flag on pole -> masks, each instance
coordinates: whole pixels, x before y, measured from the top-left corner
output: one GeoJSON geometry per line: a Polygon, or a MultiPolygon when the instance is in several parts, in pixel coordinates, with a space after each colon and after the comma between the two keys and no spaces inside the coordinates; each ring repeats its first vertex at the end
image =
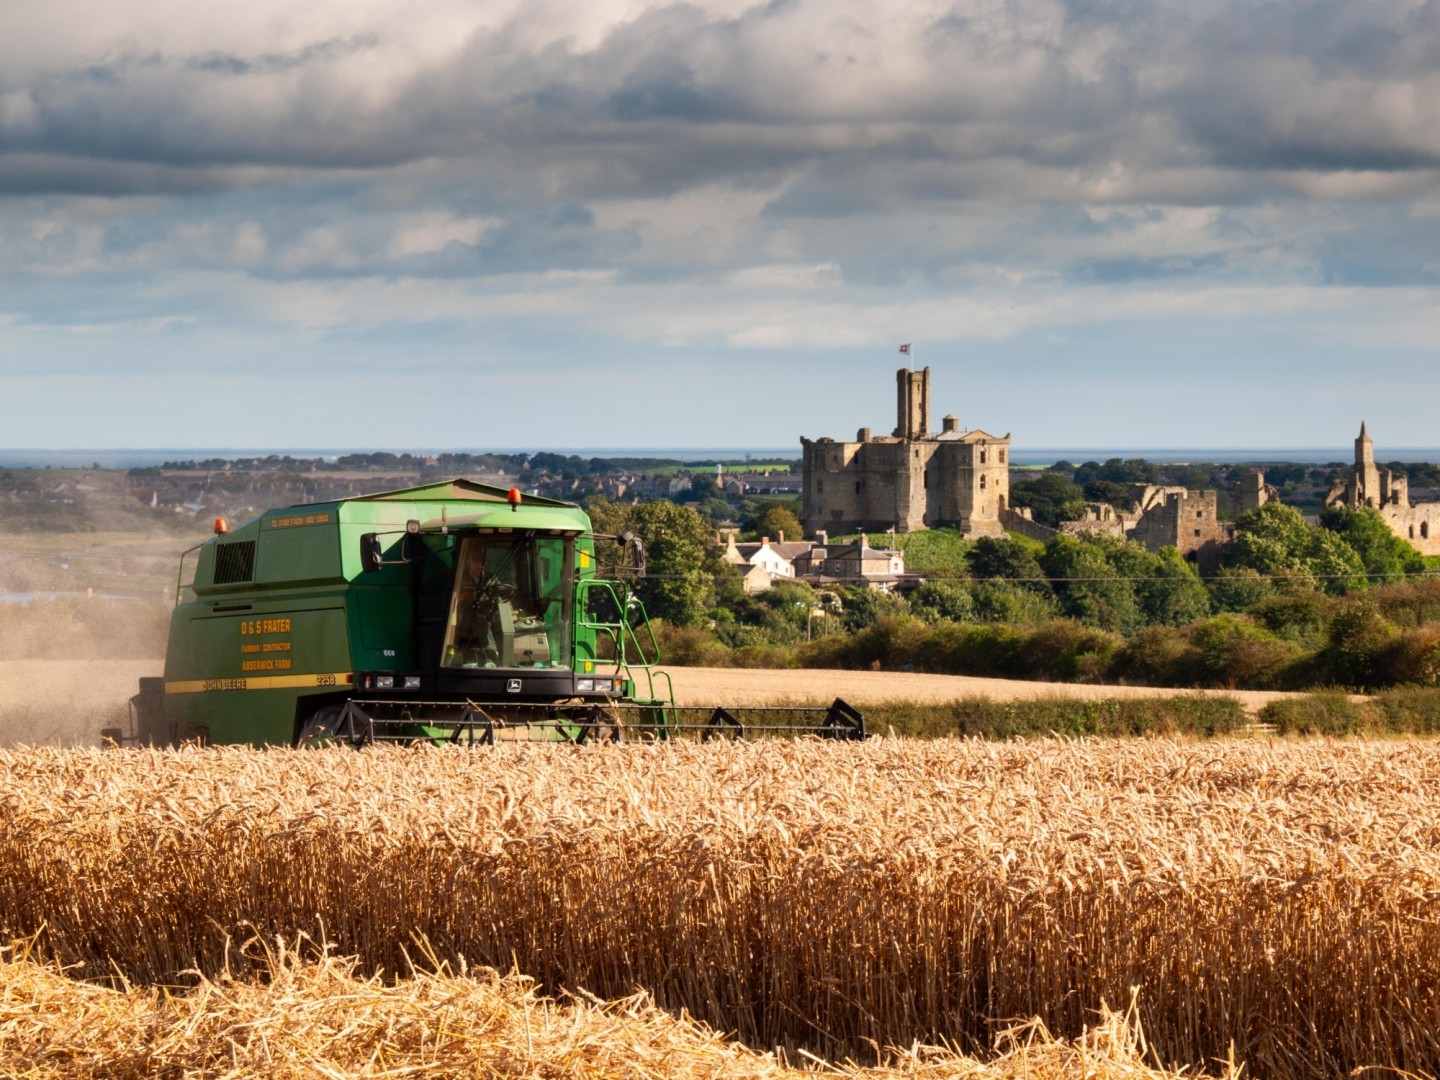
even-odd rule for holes
{"type": "Polygon", "coordinates": [[[899,348],[899,353],[909,355],[911,351],[911,347],[910,343],[904,343],[899,348]]]}

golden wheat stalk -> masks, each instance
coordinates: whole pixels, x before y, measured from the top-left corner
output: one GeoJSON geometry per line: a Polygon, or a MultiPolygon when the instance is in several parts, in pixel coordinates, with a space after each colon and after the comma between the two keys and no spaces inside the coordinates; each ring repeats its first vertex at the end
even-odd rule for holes
{"type": "Polygon", "coordinates": [[[865,1054],[867,1047],[947,1040],[965,1050],[986,1050],[998,1029],[1033,1015],[1069,1039],[1094,1023],[1103,1002],[1126,1002],[1136,985],[1151,1061],[1203,1065],[1231,1054],[1267,1076],[1334,1074],[1370,1064],[1440,1074],[1440,832],[1432,808],[1440,782],[1440,743],[923,742],[497,748],[483,753],[431,748],[324,751],[0,751],[0,933],[43,934],[48,953],[96,979],[117,971],[146,984],[224,970],[236,940],[304,932],[360,959],[367,969],[404,970],[407,943],[427,939],[439,960],[515,967],[549,986],[620,998],[644,987],[658,1002],[756,1045],[807,1048],[825,1057],[865,1054]]]}

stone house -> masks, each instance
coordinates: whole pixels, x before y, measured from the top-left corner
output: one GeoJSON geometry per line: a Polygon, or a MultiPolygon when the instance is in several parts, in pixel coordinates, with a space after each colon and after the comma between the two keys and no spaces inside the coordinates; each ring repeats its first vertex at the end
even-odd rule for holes
{"type": "Polygon", "coordinates": [[[807,555],[815,545],[810,541],[786,542],[782,533],[774,542],[768,536],[757,542],[737,543],[733,529],[726,535],[723,559],[741,569],[745,593],[753,593],[767,589],[778,579],[792,579],[797,576],[794,561],[797,557],[807,555]]]}
{"type": "Polygon", "coordinates": [[[825,580],[850,585],[862,584],[883,591],[890,591],[905,575],[904,554],[900,550],[872,548],[865,533],[861,533],[857,540],[840,548],[829,550],[818,572],[825,580]]]}
{"type": "Polygon", "coordinates": [[[875,588],[890,589],[905,573],[903,551],[873,548],[864,533],[855,541],[839,547],[831,547],[823,529],[814,541],[786,542],[782,534],[776,541],[767,537],[758,542],[737,542],[733,530],[725,536],[723,559],[741,569],[744,592],[753,593],[767,589],[779,580],[798,580],[814,586],[833,584],[865,584],[875,588]]]}
{"type": "Polygon", "coordinates": [[[895,529],[898,533],[951,524],[966,536],[1002,536],[1001,512],[1008,505],[1010,436],[997,437],[982,430],[961,429],[954,415],[945,416],[939,433],[930,432],[930,370],[915,372],[901,368],[897,373],[897,426],[891,436],[874,436],[869,428],[860,429],[854,442],[838,442],[831,438],[803,439],[802,521],[807,532],[880,530],[895,529]]]}

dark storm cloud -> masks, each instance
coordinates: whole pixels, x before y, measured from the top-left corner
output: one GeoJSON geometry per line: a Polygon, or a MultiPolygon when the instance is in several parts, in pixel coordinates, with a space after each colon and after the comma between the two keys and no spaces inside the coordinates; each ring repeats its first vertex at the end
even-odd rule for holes
{"type": "Polygon", "coordinates": [[[380,44],[379,38],[372,34],[343,40],[337,38],[315,43],[291,53],[269,53],[251,57],[245,57],[229,53],[213,52],[187,60],[185,64],[197,70],[232,75],[246,75],[287,71],[304,67],[318,61],[329,60],[349,54],[372,50],[380,44]]]}

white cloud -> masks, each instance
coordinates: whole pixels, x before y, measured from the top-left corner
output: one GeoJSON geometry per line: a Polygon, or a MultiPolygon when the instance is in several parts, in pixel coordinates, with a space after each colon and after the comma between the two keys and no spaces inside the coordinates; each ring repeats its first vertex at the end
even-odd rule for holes
{"type": "Polygon", "coordinates": [[[397,225],[386,247],[386,256],[390,258],[402,258],[441,251],[451,243],[474,245],[485,231],[501,223],[498,218],[458,218],[444,212],[434,212],[415,216],[397,225]]]}

